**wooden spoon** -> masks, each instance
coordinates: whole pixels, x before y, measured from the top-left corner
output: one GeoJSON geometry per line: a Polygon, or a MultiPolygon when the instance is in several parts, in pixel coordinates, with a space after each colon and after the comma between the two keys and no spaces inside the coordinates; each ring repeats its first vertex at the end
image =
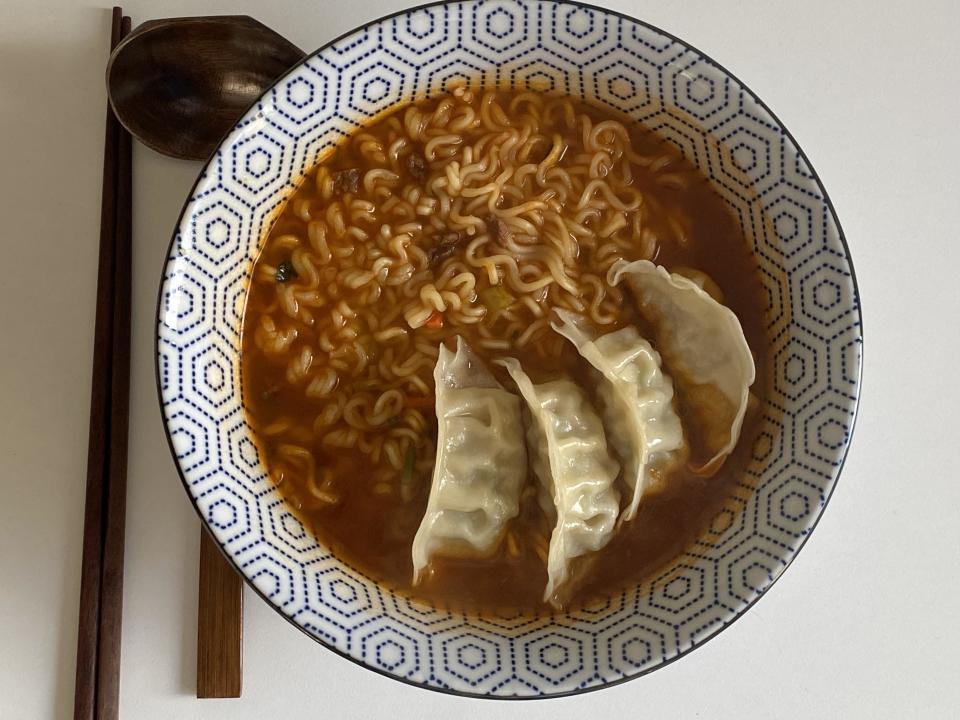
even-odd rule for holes
{"type": "MultiPolygon", "coordinates": [[[[302,59],[305,53],[281,36],[248,16],[222,16],[155,20],[140,25],[113,49],[107,69],[108,98],[119,121],[135,138],[160,153],[183,159],[202,160],[208,158],[249,106],[283,74],[302,59]]],[[[242,584],[240,578],[204,527],[201,531],[198,619],[197,697],[240,697],[242,687],[242,584]]]]}

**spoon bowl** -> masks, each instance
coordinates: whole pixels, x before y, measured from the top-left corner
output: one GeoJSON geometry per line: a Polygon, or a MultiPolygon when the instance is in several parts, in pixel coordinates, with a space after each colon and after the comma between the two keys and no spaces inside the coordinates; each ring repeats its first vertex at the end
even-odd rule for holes
{"type": "Polygon", "coordinates": [[[303,51],[269,28],[247,16],[217,16],[155,20],[140,25],[118,45],[112,54],[107,69],[108,97],[118,120],[137,139],[158,152],[182,159],[205,160],[248,107],[278,78],[304,57],[303,51]]]}

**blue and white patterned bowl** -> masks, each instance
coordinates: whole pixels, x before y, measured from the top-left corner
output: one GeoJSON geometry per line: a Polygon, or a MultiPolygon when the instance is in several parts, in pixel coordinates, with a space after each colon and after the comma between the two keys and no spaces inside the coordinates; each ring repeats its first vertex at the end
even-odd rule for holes
{"type": "Polygon", "coordinates": [[[191,500],[226,554],[265,600],[328,648],[377,672],[432,689],[489,697],[543,697],[597,688],[656,669],[701,644],[735,620],[773,584],[799,550],[820,516],[837,480],[851,437],[861,373],[860,301],[843,235],[822,184],[789,133],[748,88],[702,53],[654,27],[603,9],[573,3],[465,0],[401,12],[354,31],[317,51],[285,76],[245,114],[206,165],[186,203],[171,244],[159,296],[157,354],[159,395],[172,451],[191,500]],[[297,521],[267,477],[242,410],[239,364],[241,315],[254,260],[272,218],[322,151],[388,108],[441,91],[461,79],[471,84],[561,91],[625,112],[675,143],[713,182],[737,216],[761,265],[768,298],[769,335],[773,338],[772,373],[762,429],[742,481],[699,541],[662,574],[601,604],[555,618],[467,617],[421,605],[386,590],[331,554],[297,521]]]}

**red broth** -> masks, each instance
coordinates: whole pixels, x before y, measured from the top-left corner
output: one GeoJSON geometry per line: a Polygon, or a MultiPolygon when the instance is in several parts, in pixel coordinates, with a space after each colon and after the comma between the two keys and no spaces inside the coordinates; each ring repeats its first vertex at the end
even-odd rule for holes
{"type": "MultiPolygon", "coordinates": [[[[508,610],[530,614],[546,610],[542,597],[547,579],[544,554],[551,527],[536,503],[536,479],[530,471],[518,516],[510,522],[506,536],[492,555],[481,559],[435,558],[425,582],[412,586],[411,545],[425,508],[431,482],[432,444],[410,450],[417,462],[397,471],[383,454],[377,457],[356,447],[329,447],[320,436],[332,426],[317,427],[326,400],[303,390],[327,367],[316,358],[303,378],[289,371],[304,346],[319,354],[324,326],[309,315],[284,318],[281,292],[306,280],[290,264],[291,248],[309,245],[310,221],[327,217],[330,202],[369,202],[376,217],[364,227],[376,232],[386,191],[368,192],[361,178],[379,164],[370,147],[388,147],[404,134],[402,112],[382,118],[344,142],[308,178],[288,202],[264,242],[247,299],[244,320],[242,367],[245,407],[257,435],[261,455],[285,498],[308,528],[341,559],[390,588],[437,604],[471,611],[508,610]],[[267,316],[295,331],[296,338],[281,350],[257,341],[255,331],[267,316]],[[317,182],[318,173],[340,183],[333,199],[324,196],[317,182]],[[290,455],[291,446],[307,451],[310,461],[290,455]],[[397,489],[404,470],[410,470],[406,488],[397,489]]],[[[572,101],[572,107],[596,124],[610,119],[625,122],[635,153],[660,159],[679,181],[663,182],[664,170],[639,169],[631,180],[649,209],[643,223],[658,238],[655,261],[669,268],[690,267],[706,273],[721,289],[724,303],[736,313],[758,364],[753,393],[762,394],[767,363],[763,294],[756,261],[747,247],[741,227],[709,183],[675,148],[652,132],[605,110],[572,101]]],[[[708,525],[744,470],[759,420],[750,410],[737,448],[715,475],[706,479],[680,467],[671,472],[657,492],[644,496],[636,519],[624,525],[602,551],[576,561],[571,607],[602,597],[650,576],[683,552],[708,525]]],[[[485,349],[479,324],[459,324],[447,318],[441,327],[404,328],[415,341],[435,346],[461,334],[509,390],[513,388],[504,373],[489,361],[505,355],[516,357],[535,381],[566,374],[587,386],[584,363],[570,345],[552,339],[517,347],[508,332],[509,349],[485,349]]],[[[612,328],[635,324],[652,342],[653,336],[628,294],[618,303],[612,328]]],[[[402,182],[416,185],[422,175],[441,172],[445,161],[437,158],[424,169],[420,160],[394,163],[402,182]]],[[[430,394],[406,390],[408,401],[420,409],[427,439],[435,442],[436,424],[430,394]]],[[[334,301],[363,305],[356,290],[344,287],[332,290],[320,280],[318,293],[333,293],[314,314],[327,313],[334,301]]],[[[577,133],[566,128],[558,113],[542,120],[544,135],[566,134],[571,153],[577,151],[577,133]]],[[[337,393],[377,392],[376,381],[339,375],[337,393]]],[[[645,256],[639,239],[619,253],[628,261],[645,256]]],[[[676,403],[691,447],[697,447],[683,402],[676,403]]],[[[588,268],[595,259],[596,249],[583,244],[578,261],[588,268]]],[[[374,364],[388,349],[373,341],[365,350],[374,364]]],[[[390,313],[382,297],[357,313],[390,313]]],[[[416,369],[422,383],[432,390],[432,364],[416,369]]],[[[515,95],[498,92],[494,102],[509,108],[515,95]]],[[[436,231],[422,239],[425,247],[440,244],[436,231]]],[[[532,148],[529,160],[542,160],[547,149],[532,148]]],[[[421,103],[424,112],[436,110],[438,99],[421,103]]],[[[324,253],[310,255],[322,273],[324,253]]]]}

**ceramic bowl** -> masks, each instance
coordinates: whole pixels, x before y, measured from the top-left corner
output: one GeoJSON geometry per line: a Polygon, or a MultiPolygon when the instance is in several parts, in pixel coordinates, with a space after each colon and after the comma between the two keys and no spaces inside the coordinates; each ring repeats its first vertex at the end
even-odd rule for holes
{"type": "Polygon", "coordinates": [[[860,383],[862,339],[858,295],[847,246],[827,194],[802,151],[780,121],[742,82],[697,49],[645,23],[607,10],[574,3],[470,0],[424,6],[375,21],[322,47],[283,77],[249,109],[206,164],[184,206],[171,243],[158,298],[157,379],[166,431],[187,494],[225,554],[266,602],[325,647],[372,670],[422,687],[483,697],[545,697],[599,688],[655,670],[705,642],[744,613],[781,575],[809,536],[834,488],[851,438],[860,383]],[[268,478],[244,414],[239,366],[241,317],[253,264],[272,219],[320,154],[376,115],[406,102],[443,91],[454,83],[570,93],[638,119],[676,145],[712,182],[738,218],[760,264],[766,291],[772,366],[762,426],[743,477],[707,530],[682,556],[642,584],[571,614],[537,618],[518,616],[467,617],[409,600],[382,587],[320,545],[292,513],[268,478]]]}

